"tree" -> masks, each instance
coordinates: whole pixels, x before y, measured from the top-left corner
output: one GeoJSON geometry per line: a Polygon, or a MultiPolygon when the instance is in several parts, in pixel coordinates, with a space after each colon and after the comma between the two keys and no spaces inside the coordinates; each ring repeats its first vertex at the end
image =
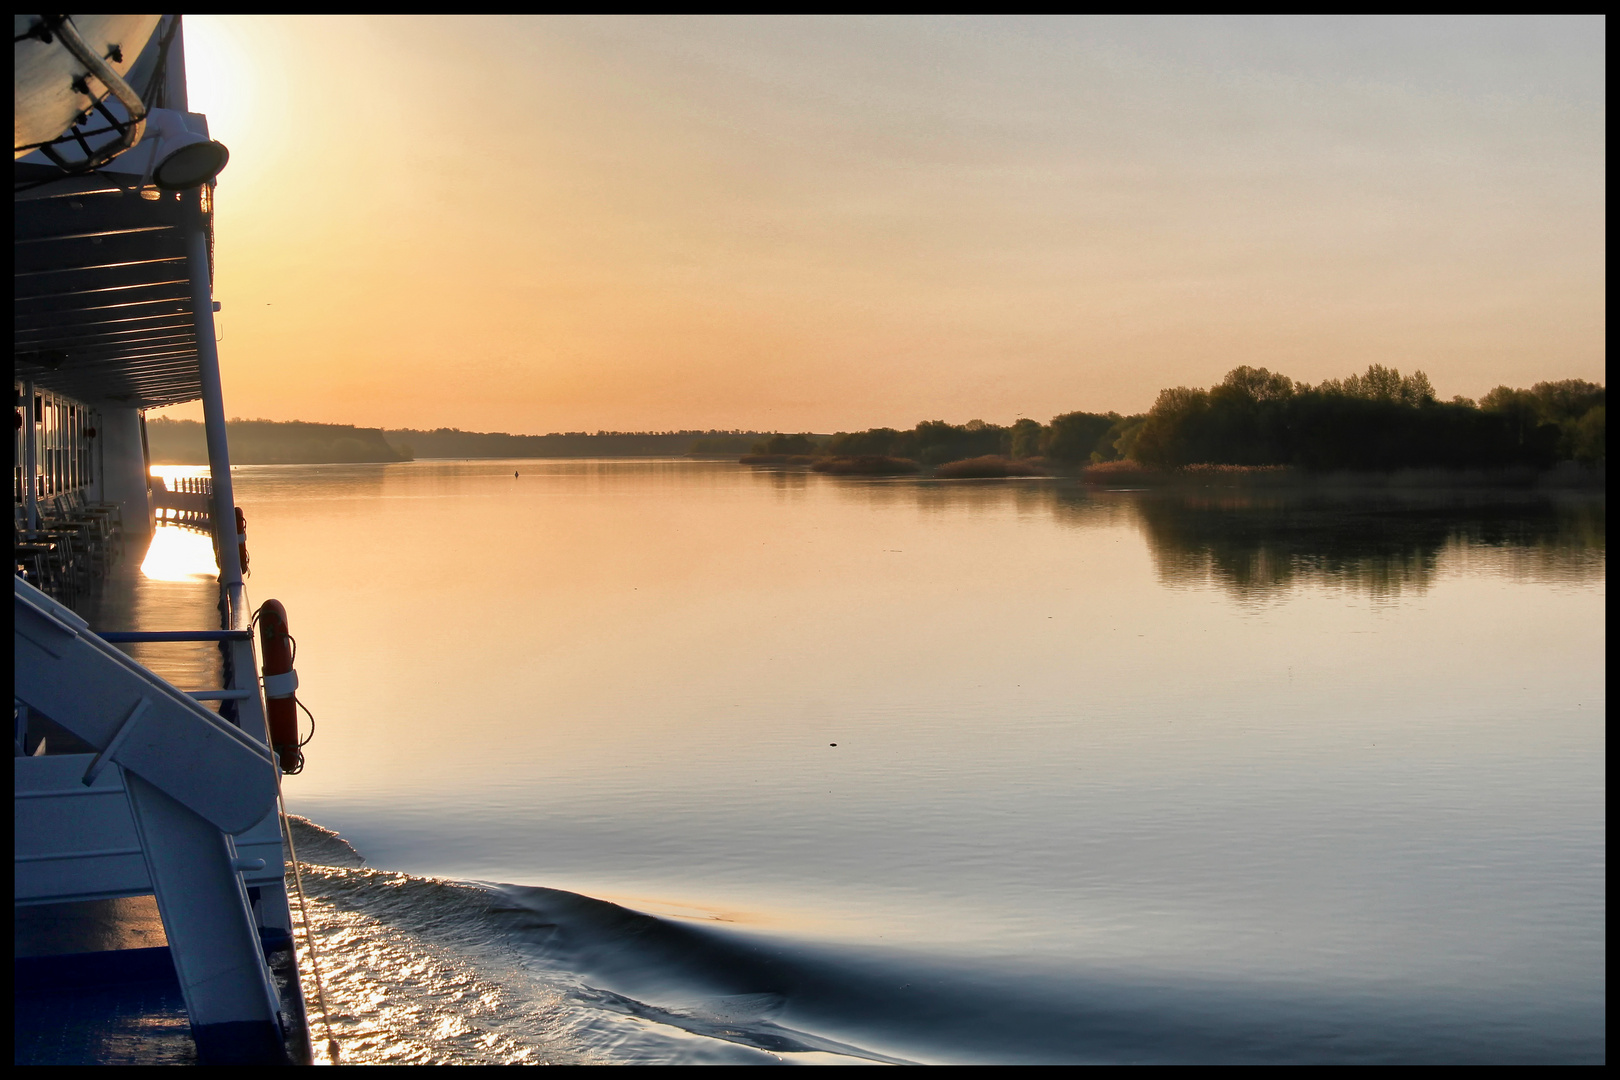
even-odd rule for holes
{"type": "Polygon", "coordinates": [[[932,465],[974,457],[1002,453],[1006,429],[978,419],[960,426],[937,420],[920,422],[912,432],[902,434],[896,444],[902,448],[902,455],[932,465]]]}
{"type": "Polygon", "coordinates": [[[1036,456],[1041,453],[1042,425],[1032,419],[1024,418],[1016,421],[1011,427],[1008,451],[1011,457],[1023,459],[1036,456]]]}
{"type": "Polygon", "coordinates": [[[1359,376],[1352,375],[1341,381],[1326,381],[1318,388],[1326,392],[1336,392],[1348,397],[1374,401],[1398,402],[1409,405],[1418,405],[1435,400],[1435,392],[1426,374],[1418,370],[1412,376],[1402,379],[1398,369],[1369,364],[1366,374],[1359,376]]]}
{"type": "Polygon", "coordinates": [[[1500,416],[1510,429],[1515,445],[1523,448],[1542,425],[1540,403],[1531,391],[1501,385],[1493,389],[1480,400],[1481,411],[1500,416]]]}
{"type": "Polygon", "coordinates": [[[1600,445],[1605,414],[1600,411],[1591,423],[1584,420],[1594,409],[1603,410],[1606,405],[1606,389],[1581,379],[1537,383],[1528,391],[1514,391],[1511,400],[1503,402],[1503,408],[1523,424],[1523,411],[1532,411],[1538,424],[1555,426],[1558,431],[1556,452],[1559,459],[1572,459],[1593,462],[1604,457],[1600,449],[1594,458],[1593,445],[1600,445]],[[1598,433],[1598,444],[1591,444],[1592,431],[1598,433]]]}
{"type": "Polygon", "coordinates": [[[1528,393],[1534,401],[1540,417],[1544,422],[1561,423],[1577,421],[1592,408],[1606,405],[1606,391],[1604,387],[1582,380],[1573,379],[1554,382],[1543,382],[1535,384],[1528,393]]]}
{"type": "Polygon", "coordinates": [[[1105,458],[1105,460],[1128,459],[1139,460],[1136,456],[1136,444],[1146,422],[1146,414],[1141,414],[1124,418],[1116,426],[1119,432],[1111,444],[1112,455],[1105,458]]]}
{"type": "Polygon", "coordinates": [[[1104,437],[1120,418],[1117,413],[1097,414],[1075,412],[1054,416],[1042,440],[1041,450],[1044,455],[1054,460],[1069,464],[1088,463],[1104,437]]]}
{"type": "Polygon", "coordinates": [[[1606,460],[1606,406],[1601,404],[1590,407],[1576,424],[1576,436],[1573,449],[1573,455],[1576,460],[1589,464],[1603,464],[1606,460]]]}
{"type": "Polygon", "coordinates": [[[900,434],[896,429],[883,427],[859,432],[837,434],[831,438],[824,449],[836,456],[886,456],[898,454],[895,444],[900,434]]]}
{"type": "Polygon", "coordinates": [[[1184,387],[1162,389],[1134,442],[1133,453],[1136,459],[1146,464],[1164,467],[1174,467],[1211,459],[1205,453],[1203,423],[1209,412],[1210,398],[1208,391],[1184,387]]]}
{"type": "Polygon", "coordinates": [[[809,433],[787,434],[778,433],[753,444],[752,452],[758,454],[808,455],[814,452],[816,444],[809,433]]]}
{"type": "Polygon", "coordinates": [[[1228,373],[1217,392],[1223,391],[1232,396],[1256,403],[1288,400],[1294,393],[1293,379],[1279,373],[1273,374],[1268,369],[1239,366],[1228,373]]]}

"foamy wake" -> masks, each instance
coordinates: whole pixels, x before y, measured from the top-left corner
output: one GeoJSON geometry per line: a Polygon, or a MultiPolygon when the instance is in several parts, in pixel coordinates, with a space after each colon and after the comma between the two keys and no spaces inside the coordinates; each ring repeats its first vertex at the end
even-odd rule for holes
{"type": "Polygon", "coordinates": [[[295,934],[316,1060],[327,1061],[326,1018],[340,1047],[344,1064],[472,1064],[583,1063],[594,1058],[581,1052],[569,1034],[575,1018],[560,992],[526,975],[517,956],[503,949],[485,929],[490,894],[475,886],[428,880],[363,868],[361,858],[338,835],[302,818],[292,817],[293,834],[303,868],[303,881],[329,1017],[322,1019],[308,947],[302,933],[295,934]]]}
{"type": "MultiPolygon", "coordinates": [[[[998,966],[992,961],[760,935],[713,923],[655,915],[580,894],[531,886],[437,880],[371,869],[341,837],[302,818],[292,820],[332,1028],[343,1063],[412,1064],[629,1063],[899,1063],[902,1058],[948,1062],[1347,1063],[1604,1060],[1602,1026],[1585,1043],[1527,1038],[1522,1021],[1495,999],[1464,1000],[1393,986],[1353,990],[1281,981],[1217,979],[1073,967],[998,966]]],[[[311,959],[301,932],[296,935],[313,1042],[319,1061],[329,1061],[311,959]]]]}
{"type": "Polygon", "coordinates": [[[323,1019],[307,944],[301,926],[295,936],[316,1060],[327,1064],[327,1018],[345,1064],[750,1063],[886,1060],[879,1056],[777,1028],[767,1019],[772,1004],[749,1000],[719,1001],[693,1015],[665,1011],[591,986],[574,973],[545,966],[510,928],[512,901],[495,889],[365,868],[363,858],[337,834],[303,818],[291,817],[329,1016],[323,1019]]]}

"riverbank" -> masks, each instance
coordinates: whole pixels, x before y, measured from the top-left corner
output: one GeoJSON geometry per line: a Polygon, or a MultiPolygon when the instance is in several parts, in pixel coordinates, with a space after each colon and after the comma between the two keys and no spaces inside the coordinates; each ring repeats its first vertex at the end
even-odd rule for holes
{"type": "Polygon", "coordinates": [[[1093,464],[1077,474],[1089,486],[1108,488],[1187,487],[1219,487],[1266,489],[1319,488],[1378,489],[1473,488],[1606,490],[1606,467],[1566,462],[1547,470],[1520,467],[1501,469],[1461,469],[1421,468],[1380,471],[1341,471],[1319,472],[1288,466],[1191,465],[1178,468],[1158,468],[1128,461],[1093,464]]]}
{"type": "Polygon", "coordinates": [[[1112,461],[1069,470],[1044,458],[1020,459],[989,455],[948,462],[926,469],[915,460],[882,455],[826,456],[791,454],[747,454],[736,460],[749,466],[798,466],[829,475],[874,476],[919,476],[936,479],[989,479],[1061,476],[1082,480],[1087,486],[1110,489],[1169,488],[1314,489],[1428,489],[1451,488],[1573,490],[1606,491],[1606,467],[1567,462],[1546,470],[1521,467],[1498,469],[1461,469],[1421,468],[1380,471],[1313,471],[1291,466],[1253,466],[1201,464],[1165,469],[1129,461],[1112,461]]]}
{"type": "MultiPolygon", "coordinates": [[[[688,431],[654,432],[574,432],[533,435],[463,431],[449,427],[429,430],[365,428],[352,425],[233,419],[226,425],[234,464],[390,463],[425,458],[464,459],[733,456],[757,439],[761,433],[688,431]]],[[[209,460],[201,422],[154,417],[147,422],[147,441],[151,465],[192,464],[209,460]]]]}
{"type": "MultiPolygon", "coordinates": [[[[390,444],[381,429],[332,424],[251,420],[232,420],[226,425],[233,464],[306,464],[397,462],[412,460],[412,455],[390,444]]],[[[203,425],[199,422],[155,417],[146,422],[145,431],[150,465],[195,464],[209,460],[203,425]]]]}

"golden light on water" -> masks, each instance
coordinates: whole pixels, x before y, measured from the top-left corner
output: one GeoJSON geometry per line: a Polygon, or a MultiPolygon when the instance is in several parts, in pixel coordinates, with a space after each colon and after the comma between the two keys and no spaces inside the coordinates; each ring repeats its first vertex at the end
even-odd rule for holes
{"type": "MultiPolygon", "coordinates": [[[[143,576],[151,580],[177,582],[190,582],[217,578],[219,571],[211,538],[208,534],[194,529],[163,525],[160,521],[141,566],[143,576]]],[[[149,474],[171,486],[175,479],[208,476],[209,467],[188,465],[165,465],[150,467],[149,474]]]]}
{"type": "Polygon", "coordinates": [[[171,526],[158,526],[141,567],[143,576],[152,580],[176,582],[188,582],[215,578],[219,573],[211,539],[207,534],[190,529],[171,526]]]}

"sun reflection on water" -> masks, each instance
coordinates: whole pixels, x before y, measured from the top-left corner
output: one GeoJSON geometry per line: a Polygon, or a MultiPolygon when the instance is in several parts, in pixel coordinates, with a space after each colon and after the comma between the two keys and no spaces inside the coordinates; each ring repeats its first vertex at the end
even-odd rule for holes
{"type": "Polygon", "coordinates": [[[177,478],[206,477],[212,473],[208,465],[154,465],[149,468],[149,475],[156,478],[161,478],[167,483],[177,478]]]}
{"type": "MultiPolygon", "coordinates": [[[[163,524],[159,521],[141,567],[143,576],[151,580],[171,582],[191,582],[216,579],[219,571],[211,537],[206,533],[195,529],[163,524]]],[[[172,486],[176,478],[207,477],[210,473],[208,465],[155,465],[149,467],[149,475],[172,486]]]]}
{"type": "Polygon", "coordinates": [[[141,568],[142,574],[152,580],[175,582],[190,582],[216,578],[219,572],[211,538],[205,533],[191,529],[160,525],[155,531],[141,568]]]}

